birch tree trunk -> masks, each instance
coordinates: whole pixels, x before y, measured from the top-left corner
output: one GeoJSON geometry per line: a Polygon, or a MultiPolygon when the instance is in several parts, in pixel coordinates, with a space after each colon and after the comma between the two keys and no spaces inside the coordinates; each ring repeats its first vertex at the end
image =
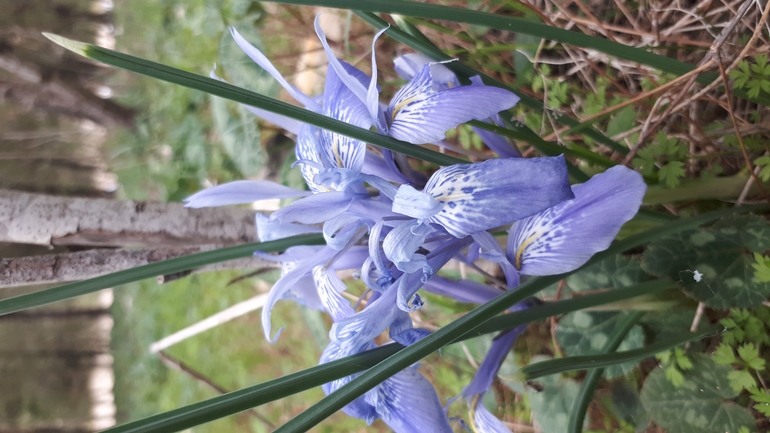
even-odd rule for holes
{"type": "Polygon", "coordinates": [[[125,201],[94,198],[79,198],[43,195],[0,189],[0,242],[20,243],[50,246],[123,247],[133,246],[152,247],[184,247],[206,245],[228,245],[256,241],[255,210],[234,207],[194,209],[185,208],[181,203],[164,203],[125,201]]]}
{"type": "MultiPolygon", "coordinates": [[[[78,281],[144,265],[209,250],[214,247],[207,247],[147,249],[105,249],[0,259],[0,289],[43,284],[60,284],[78,281]]],[[[250,257],[209,265],[190,271],[168,276],[158,275],[159,282],[168,282],[193,273],[232,269],[277,268],[278,263],[255,257],[250,257]]]]}

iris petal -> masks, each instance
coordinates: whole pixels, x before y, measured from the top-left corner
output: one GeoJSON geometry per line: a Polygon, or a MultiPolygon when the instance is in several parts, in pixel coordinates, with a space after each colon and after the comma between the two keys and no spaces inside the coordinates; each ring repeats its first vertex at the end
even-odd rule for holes
{"type": "Polygon", "coordinates": [[[425,65],[422,70],[395,95],[388,108],[388,114],[391,120],[388,133],[392,137],[415,144],[424,144],[442,140],[445,136],[446,131],[472,119],[484,120],[501,111],[512,107],[520,100],[516,95],[504,89],[486,86],[465,86],[434,92],[430,65],[425,65]]]}
{"type": "Polygon", "coordinates": [[[274,284],[269,293],[268,298],[262,311],[262,325],[266,338],[273,343],[279,337],[271,338],[271,311],[276,302],[284,298],[287,292],[289,292],[300,279],[310,273],[314,267],[328,261],[335,255],[336,251],[328,247],[324,247],[311,256],[301,262],[297,263],[296,267],[284,275],[274,284]]]}
{"type": "Polygon", "coordinates": [[[564,202],[524,220],[515,222],[511,228],[508,243],[507,254],[510,261],[525,275],[551,275],[571,271],[582,265],[594,254],[607,248],[615,237],[623,224],[634,216],[640,207],[646,186],[640,174],[625,167],[617,166],[591,178],[586,184],[572,186],[575,199],[564,202]]]}
{"type": "Polygon", "coordinates": [[[230,31],[237,45],[255,62],[277,80],[288,93],[307,108],[313,111],[318,112],[322,111],[320,105],[311,98],[286,81],[283,77],[267,58],[266,56],[242,37],[234,27],[230,27],[230,31]]]}
{"type": "Polygon", "coordinates": [[[511,431],[502,421],[497,418],[490,412],[486,408],[481,401],[482,399],[482,395],[477,395],[471,402],[471,414],[472,429],[474,433],[511,433],[511,431]]]}
{"type": "Polygon", "coordinates": [[[316,165],[321,166],[321,158],[319,153],[318,146],[321,140],[321,129],[310,125],[303,125],[297,137],[295,148],[296,155],[299,161],[309,161],[317,164],[311,164],[300,162],[299,164],[302,175],[311,191],[316,192],[324,192],[329,189],[315,182],[315,177],[320,171],[316,165]]]}
{"type": "Polygon", "coordinates": [[[361,102],[365,103],[367,100],[367,87],[354,77],[347,73],[340,61],[339,61],[329,45],[324,32],[320,25],[320,15],[317,15],[314,23],[314,27],[317,35],[322,44],[327,56],[330,68],[334,70],[340,79],[361,102]]]}
{"type": "Polygon", "coordinates": [[[381,417],[396,433],[422,433],[429,432],[433,433],[452,432],[448,418],[434,388],[428,380],[413,366],[406,369],[387,379],[366,396],[367,401],[374,406],[381,417]]]}
{"type": "Polygon", "coordinates": [[[429,64],[431,69],[431,75],[433,82],[433,90],[446,89],[459,86],[460,84],[455,74],[447,67],[420,53],[407,53],[394,59],[394,69],[403,79],[410,80],[423,69],[424,65],[429,64]]]}
{"type": "MultiPolygon", "coordinates": [[[[350,416],[365,420],[366,424],[370,424],[379,417],[374,406],[368,403],[365,397],[368,393],[363,396],[359,397],[352,402],[345,406],[342,410],[350,416]]],[[[320,364],[326,363],[376,347],[373,343],[368,343],[362,347],[354,348],[342,348],[339,343],[332,341],[323,352],[320,360],[320,364]]],[[[323,384],[322,388],[327,395],[331,394],[357,376],[358,375],[352,375],[323,384]]]]}
{"type": "Polygon", "coordinates": [[[319,193],[294,202],[290,205],[283,208],[273,213],[270,218],[270,221],[290,222],[298,222],[306,224],[313,224],[327,221],[341,214],[347,210],[351,202],[355,197],[343,192],[335,191],[319,193]]]}
{"type": "Polygon", "coordinates": [[[350,304],[345,298],[340,295],[341,292],[346,290],[346,286],[333,271],[329,271],[325,266],[321,265],[313,268],[313,278],[317,287],[318,295],[326,310],[334,321],[341,320],[350,316],[355,313],[350,304]]]}
{"type": "MultiPolygon", "coordinates": [[[[282,128],[294,134],[298,134],[303,124],[303,123],[297,120],[265,110],[250,106],[243,105],[246,109],[257,116],[282,128]]],[[[210,74],[211,78],[224,82],[227,82],[216,75],[216,74],[213,70],[210,74]]]]}
{"type": "Polygon", "coordinates": [[[269,217],[258,212],[255,217],[256,221],[257,235],[260,241],[263,242],[271,241],[297,235],[311,233],[317,233],[322,232],[320,228],[298,224],[290,223],[270,222],[269,217]]]}
{"type": "Polygon", "coordinates": [[[487,302],[504,293],[503,291],[488,285],[469,280],[450,280],[437,275],[431,278],[426,282],[424,287],[427,291],[452,298],[460,302],[482,304],[487,302]]]}
{"type": "Polygon", "coordinates": [[[426,236],[435,230],[429,225],[422,224],[418,221],[412,220],[403,223],[393,229],[385,238],[383,242],[383,247],[386,257],[394,263],[398,269],[404,272],[415,272],[427,266],[427,262],[424,255],[414,253],[424,243],[426,236]]]}
{"type": "Polygon", "coordinates": [[[430,179],[424,191],[445,204],[440,212],[428,220],[441,225],[451,234],[457,237],[462,237],[499,226],[534,214],[573,197],[569,185],[566,167],[563,156],[542,158],[516,158],[494,159],[472,164],[461,164],[440,168],[430,179]]]}
{"type": "Polygon", "coordinates": [[[397,213],[422,220],[433,216],[440,212],[444,205],[443,203],[435,199],[429,194],[418,191],[409,185],[401,185],[398,190],[394,198],[392,211],[397,213]]]}
{"type": "MultiPolygon", "coordinates": [[[[372,120],[366,107],[340,79],[334,69],[328,69],[324,93],[324,114],[335,119],[366,129],[372,126],[372,120]]],[[[335,167],[346,168],[359,173],[363,166],[366,148],[366,144],[358,140],[326,130],[321,130],[322,143],[320,150],[325,167],[335,167]]]]}
{"type": "Polygon", "coordinates": [[[186,207],[195,208],[241,204],[246,204],[261,200],[277,198],[284,198],[303,197],[312,194],[307,191],[302,191],[269,181],[261,180],[242,180],[228,183],[205,189],[183,200],[186,207]]]}

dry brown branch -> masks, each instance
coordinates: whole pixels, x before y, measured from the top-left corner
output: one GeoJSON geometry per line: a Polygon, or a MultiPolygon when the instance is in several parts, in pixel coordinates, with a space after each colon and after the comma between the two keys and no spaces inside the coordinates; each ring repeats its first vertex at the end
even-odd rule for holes
{"type": "MultiPolygon", "coordinates": [[[[158,355],[162,362],[170,368],[186,374],[200,383],[221,394],[225,394],[231,392],[215,382],[210,378],[199,372],[180,360],[172,356],[165,352],[161,351],[158,355]]],[[[259,413],[255,408],[245,411],[245,413],[259,420],[272,430],[276,427],[273,424],[259,413]]]]}

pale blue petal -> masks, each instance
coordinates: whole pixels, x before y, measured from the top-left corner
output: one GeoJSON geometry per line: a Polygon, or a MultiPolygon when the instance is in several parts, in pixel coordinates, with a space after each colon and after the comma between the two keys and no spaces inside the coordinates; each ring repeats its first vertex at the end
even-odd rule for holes
{"type": "Polygon", "coordinates": [[[372,43],[371,62],[372,60],[372,78],[367,91],[366,104],[371,116],[375,121],[379,131],[384,134],[387,130],[387,126],[384,112],[380,109],[379,96],[379,89],[376,84],[377,80],[377,69],[375,44],[377,40],[384,32],[388,30],[389,26],[380,30],[374,37],[372,43]]]}
{"type": "Polygon", "coordinates": [[[432,384],[420,374],[416,367],[409,367],[386,380],[366,396],[367,401],[374,406],[384,422],[397,433],[453,433],[448,418],[432,384]]]}
{"type": "MultiPolygon", "coordinates": [[[[522,155],[516,146],[508,138],[480,128],[472,127],[472,128],[487,146],[501,157],[505,158],[512,157],[521,157],[522,155]]],[[[503,122],[502,122],[499,114],[495,114],[489,119],[489,123],[503,126],[503,122]]],[[[473,85],[480,86],[485,86],[480,76],[474,76],[470,78],[473,85]]]]}
{"type": "Polygon", "coordinates": [[[442,226],[451,234],[457,237],[462,237],[490,229],[527,217],[573,197],[568,181],[568,175],[563,156],[538,158],[514,158],[494,159],[472,164],[461,164],[440,168],[430,179],[424,191],[445,204],[440,212],[428,220],[442,226]]]}
{"type": "Polygon", "coordinates": [[[455,74],[448,68],[441,63],[436,62],[430,58],[420,53],[407,53],[394,59],[394,69],[402,78],[410,80],[423,69],[424,65],[429,64],[431,69],[431,76],[434,84],[433,89],[436,90],[445,89],[459,86],[460,84],[455,74]]]}
{"type": "Polygon", "coordinates": [[[295,148],[296,157],[300,161],[309,161],[316,164],[309,164],[300,162],[300,168],[302,175],[311,191],[316,192],[323,192],[328,191],[328,188],[321,186],[314,180],[316,175],[321,171],[317,167],[321,165],[321,159],[318,148],[321,138],[321,129],[310,125],[303,125],[297,137],[295,148]]]}
{"type": "Polygon", "coordinates": [[[413,329],[413,326],[411,316],[406,312],[402,312],[399,313],[391,324],[389,330],[389,335],[392,339],[393,336],[409,330],[413,329]]]}
{"type": "Polygon", "coordinates": [[[290,223],[270,222],[269,217],[258,212],[255,217],[256,221],[257,235],[261,242],[271,241],[302,234],[313,233],[320,233],[321,229],[314,227],[300,224],[290,223]]]}
{"type": "Polygon", "coordinates": [[[525,275],[552,275],[571,271],[583,265],[592,255],[609,247],[622,225],[637,213],[647,188],[640,174],[623,166],[616,166],[592,178],[584,184],[572,186],[576,199],[564,202],[524,220],[516,222],[511,228],[508,243],[507,253],[510,261],[525,275]]]}
{"type": "Polygon", "coordinates": [[[376,176],[390,182],[407,183],[408,181],[406,177],[399,171],[393,169],[393,164],[388,164],[384,158],[371,151],[367,151],[365,155],[364,164],[361,170],[362,173],[376,176]]]}
{"type": "MultiPolygon", "coordinates": [[[[259,117],[278,126],[279,127],[288,131],[294,134],[298,134],[303,124],[303,123],[297,120],[265,110],[250,106],[243,105],[247,110],[259,117]]],[[[211,78],[224,82],[226,81],[217,76],[213,70],[210,74],[211,78]]]]}
{"type": "Polygon", "coordinates": [[[365,223],[357,216],[344,213],[333,218],[324,223],[323,230],[324,237],[328,246],[337,250],[341,250],[348,245],[352,238],[356,235],[358,227],[365,226],[365,223]]]}
{"type": "Polygon", "coordinates": [[[510,263],[506,257],[505,252],[498,242],[496,238],[487,232],[483,231],[472,235],[476,244],[480,246],[481,258],[485,259],[498,264],[504,273],[508,287],[511,288],[518,285],[520,280],[517,269],[510,263]]]}
{"type": "Polygon", "coordinates": [[[481,401],[483,396],[477,396],[471,403],[471,416],[472,430],[476,433],[511,433],[511,431],[502,421],[497,418],[490,412],[486,408],[481,401]]]}
{"type": "Polygon", "coordinates": [[[410,328],[396,334],[395,335],[391,334],[391,338],[398,343],[406,347],[407,347],[417,342],[431,334],[431,331],[423,328],[410,328]]]}
{"type": "MultiPolygon", "coordinates": [[[[398,317],[401,312],[397,306],[397,302],[402,305],[404,311],[410,310],[407,303],[423,284],[421,273],[403,275],[385,290],[373,294],[378,296],[374,301],[370,300],[366,307],[361,311],[346,319],[335,323],[332,327],[330,334],[332,338],[346,344],[359,345],[363,342],[371,341],[388,328],[398,317]],[[402,279],[408,279],[408,284],[401,285],[402,279]]],[[[440,269],[453,257],[470,243],[470,240],[460,240],[454,239],[428,254],[428,265],[435,269],[440,269]]]]}
{"type": "Polygon", "coordinates": [[[421,71],[424,65],[432,62],[432,59],[420,53],[409,53],[396,57],[394,60],[394,69],[398,75],[406,80],[410,80],[421,71]]]}
{"type": "Polygon", "coordinates": [[[258,108],[244,105],[245,108],[253,114],[285,130],[294,134],[298,134],[304,124],[296,119],[291,118],[258,108]]]}
{"type": "Polygon", "coordinates": [[[479,136],[484,144],[490,149],[502,158],[508,158],[521,157],[521,154],[518,150],[515,145],[510,142],[507,138],[487,130],[475,127],[472,127],[473,131],[479,136]]]}
{"type": "MultiPolygon", "coordinates": [[[[357,398],[342,409],[347,415],[364,420],[368,424],[370,424],[379,417],[373,405],[369,404],[366,400],[366,396],[373,391],[369,391],[363,396],[357,398]]],[[[344,357],[353,355],[362,351],[371,349],[377,346],[370,342],[360,347],[347,347],[343,349],[339,343],[332,341],[323,352],[320,360],[320,364],[327,363],[344,357]]],[[[328,395],[334,392],[344,385],[348,383],[359,375],[353,375],[336,380],[327,383],[322,386],[323,391],[328,395]]]]}
{"type": "Polygon", "coordinates": [[[385,331],[401,312],[396,306],[397,288],[397,282],[382,292],[374,292],[375,294],[382,293],[375,301],[370,300],[364,309],[349,317],[333,324],[330,333],[332,340],[338,341],[345,346],[359,346],[365,342],[369,342],[385,331]]]}
{"type": "Polygon", "coordinates": [[[315,194],[297,201],[273,213],[270,218],[271,221],[290,222],[298,222],[306,224],[313,224],[327,221],[341,214],[346,211],[354,197],[344,192],[333,191],[315,194]]]}
{"type": "Polygon", "coordinates": [[[322,44],[327,56],[329,64],[329,67],[335,71],[340,79],[362,103],[363,102],[367,101],[367,88],[358,80],[347,72],[338,59],[329,45],[326,37],[320,25],[320,15],[315,17],[314,26],[317,35],[322,44]]]}
{"type": "Polygon", "coordinates": [[[494,287],[470,280],[450,280],[440,276],[435,275],[426,282],[424,287],[427,291],[452,298],[460,302],[479,304],[485,303],[504,293],[503,291],[494,287]]]}
{"type": "Polygon", "coordinates": [[[183,200],[186,207],[195,208],[241,204],[247,204],[266,199],[302,197],[313,194],[308,191],[302,191],[269,181],[263,180],[243,180],[228,183],[205,189],[183,200]]]}
{"type": "Polygon", "coordinates": [[[326,309],[321,299],[315,282],[311,275],[305,275],[298,280],[283,296],[282,300],[291,300],[310,309],[326,311],[326,309]]]}
{"type": "MultiPolygon", "coordinates": [[[[364,103],[358,99],[340,79],[334,69],[329,69],[327,73],[324,95],[324,114],[333,118],[368,130],[372,125],[372,119],[364,103]]],[[[358,140],[323,129],[320,152],[325,167],[335,167],[346,168],[359,173],[363,165],[366,148],[366,144],[358,140]]]]}
{"type": "Polygon", "coordinates": [[[253,46],[240,35],[234,27],[230,27],[230,31],[237,45],[255,62],[277,80],[288,93],[308,109],[317,112],[321,112],[321,108],[314,100],[303,93],[295,87],[286,81],[283,77],[267,58],[257,48],[253,46]]]}
{"type": "Polygon", "coordinates": [[[439,91],[432,90],[433,82],[430,71],[430,65],[425,65],[422,71],[417,75],[399,91],[389,105],[388,112],[391,122],[388,133],[392,137],[415,144],[424,144],[442,140],[445,136],[446,131],[472,119],[483,120],[501,111],[513,107],[519,99],[516,95],[504,89],[486,86],[465,86],[439,91]]]}
{"type": "Polygon", "coordinates": [[[477,394],[482,394],[490,389],[500,367],[510,351],[518,337],[526,330],[528,324],[522,324],[511,330],[506,331],[497,336],[493,341],[488,353],[470,383],[463,391],[463,396],[470,397],[477,394]]]}
{"type": "Polygon", "coordinates": [[[401,185],[398,190],[394,198],[392,208],[393,212],[408,216],[422,220],[432,217],[441,211],[445,203],[437,200],[430,194],[418,191],[409,185],[401,185]]]}
{"type": "Polygon", "coordinates": [[[423,273],[416,273],[406,274],[399,278],[398,283],[398,291],[396,301],[399,308],[404,311],[413,311],[421,307],[420,301],[414,302],[415,295],[420,288],[429,281],[432,274],[427,272],[433,269],[440,269],[452,258],[456,256],[459,252],[470,244],[470,238],[460,240],[452,239],[442,243],[434,249],[426,256],[427,260],[427,266],[423,268],[423,273]],[[414,305],[409,305],[411,301],[414,305]]]}
{"type": "Polygon", "coordinates": [[[324,265],[320,265],[313,268],[313,277],[318,291],[318,295],[323,305],[326,312],[331,316],[334,321],[338,321],[347,318],[355,313],[349,302],[340,293],[346,290],[346,286],[333,271],[329,271],[324,265]]]}
{"type": "Polygon", "coordinates": [[[420,223],[414,220],[410,220],[402,223],[391,231],[385,238],[383,242],[383,247],[386,257],[395,264],[398,269],[404,272],[415,272],[426,267],[427,265],[424,255],[414,253],[424,243],[426,236],[435,230],[429,225],[420,223]]]}
{"type": "Polygon", "coordinates": [[[379,220],[370,230],[368,242],[369,252],[372,262],[381,275],[386,276],[390,276],[390,272],[382,257],[383,253],[380,242],[383,226],[383,221],[379,220]]]}
{"type": "Polygon", "coordinates": [[[314,254],[297,263],[295,268],[284,275],[274,284],[269,293],[268,298],[262,310],[262,325],[266,338],[273,343],[278,337],[271,338],[271,311],[276,302],[284,298],[287,292],[289,292],[300,279],[310,273],[314,267],[323,264],[333,258],[336,253],[336,251],[328,247],[324,247],[314,254]]]}
{"type": "Polygon", "coordinates": [[[396,302],[400,310],[407,312],[411,312],[422,308],[423,302],[417,293],[418,289],[432,276],[433,272],[425,255],[416,254],[410,266],[414,267],[414,271],[410,273],[406,273],[398,279],[398,294],[396,302]],[[422,269],[423,272],[417,272],[422,269]]]}
{"type": "Polygon", "coordinates": [[[368,247],[361,245],[354,245],[346,249],[345,253],[340,255],[338,254],[331,266],[331,269],[337,270],[356,269],[360,269],[362,265],[368,257],[368,247]]]}
{"type": "Polygon", "coordinates": [[[324,248],[323,246],[314,246],[300,245],[287,248],[285,252],[275,255],[261,251],[256,251],[254,255],[269,261],[278,262],[282,262],[282,275],[296,267],[296,263],[314,254],[324,248]]]}

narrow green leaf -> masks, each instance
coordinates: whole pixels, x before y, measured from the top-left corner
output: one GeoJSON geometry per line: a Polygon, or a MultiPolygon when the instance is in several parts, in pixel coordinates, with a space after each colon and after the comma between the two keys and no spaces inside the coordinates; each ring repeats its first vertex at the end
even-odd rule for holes
{"type": "MultiPolygon", "coordinates": [[[[276,430],[275,433],[300,432],[306,431],[321,421],[386,379],[433,352],[468,333],[512,305],[536,293],[557,282],[571,273],[552,276],[534,278],[519,286],[517,290],[504,293],[488,303],[478,307],[462,317],[375,366],[276,430]]],[[[725,216],[753,211],[757,212],[770,209],[770,205],[760,205],[729,208],[686,219],[682,219],[663,226],[624,239],[615,243],[608,249],[595,255],[584,267],[589,266],[606,258],[623,252],[663,236],[692,228],[718,219],[725,216]]]]}
{"type": "MultiPolygon", "coordinates": [[[[568,426],[568,433],[581,433],[583,430],[583,425],[588,406],[593,398],[594,392],[598,383],[602,376],[604,368],[598,368],[590,371],[587,375],[584,381],[570,415],[568,426]]],[[[602,349],[602,353],[609,354],[616,351],[626,336],[642,316],[644,312],[634,312],[621,319],[621,323],[617,325],[613,333],[602,349]]]]}
{"type": "Polygon", "coordinates": [[[548,375],[570,371],[602,368],[627,362],[636,361],[649,357],[682,344],[709,336],[718,334],[720,332],[713,330],[697,333],[688,333],[677,338],[660,342],[638,349],[606,354],[568,357],[539,362],[522,368],[519,372],[524,380],[529,380],[548,375]]]}
{"type": "Polygon", "coordinates": [[[288,117],[375,145],[440,165],[449,165],[469,162],[460,159],[388,137],[287,103],[276,99],[253,92],[213,79],[126,54],[93,45],[75,41],[45,33],[46,37],[64,47],[93,60],[165,81],[201,91],[230,100],[265,110],[288,117]]]}
{"type": "Polygon", "coordinates": [[[576,147],[571,148],[559,145],[555,143],[546,141],[539,137],[501,127],[488,123],[477,121],[469,122],[472,126],[487,130],[511,138],[527,141],[535,147],[542,153],[548,155],[553,155],[564,154],[570,156],[576,157],[603,167],[612,167],[618,164],[602,155],[593,152],[587,149],[576,147]]]}
{"type": "Polygon", "coordinates": [[[283,398],[349,375],[372,366],[404,348],[397,344],[391,344],[297,372],[285,376],[210,399],[107,429],[101,433],[167,433],[181,431],[273,401],[283,398]]]}
{"type": "Polygon", "coordinates": [[[274,241],[250,243],[198,253],[137,267],[82,281],[64,285],[33,293],[0,300],[0,316],[27,309],[91,293],[103,289],[112,288],[119,285],[195,268],[209,264],[251,256],[255,251],[274,252],[279,252],[296,245],[321,245],[325,243],[323,236],[319,234],[311,234],[290,237],[274,241]]]}
{"type": "MultiPolygon", "coordinates": [[[[616,312],[588,311],[578,311],[562,317],[555,331],[557,341],[566,356],[589,356],[607,352],[603,348],[616,332],[618,327],[618,323],[628,316],[616,312]]],[[[644,345],[644,336],[641,327],[636,327],[627,334],[621,346],[612,351],[641,349],[644,345]]],[[[636,363],[628,363],[607,368],[604,372],[603,377],[610,379],[625,375],[635,368],[636,363]]],[[[611,284],[604,287],[617,287],[611,284]]],[[[569,285],[570,277],[566,281],[569,285]]],[[[637,298],[637,302],[642,301],[637,298]]]]}
{"type": "MultiPolygon", "coordinates": [[[[183,430],[288,396],[358,372],[371,367],[391,355],[403,349],[399,344],[391,344],[332,362],[314,367],[276,379],[194,404],[108,429],[104,433],[157,433],[183,430]]],[[[462,339],[473,338],[483,334],[496,332],[523,324],[572,311],[659,292],[673,287],[673,282],[666,280],[658,280],[631,287],[549,303],[523,311],[502,315],[493,319],[462,337],[462,339]]]]}
{"type": "MultiPolygon", "coordinates": [[[[619,58],[646,65],[667,72],[681,75],[696,69],[693,65],[646,51],[642,49],[628,46],[609,40],[522,19],[455,7],[401,0],[358,0],[353,4],[348,0],[281,0],[280,3],[308,5],[321,5],[327,7],[347,9],[352,6],[361,11],[404,15],[428,19],[444,20],[488,27],[511,32],[521,33],[567,44],[596,50],[619,58]]],[[[714,79],[700,78],[707,84],[714,79]]]]}

